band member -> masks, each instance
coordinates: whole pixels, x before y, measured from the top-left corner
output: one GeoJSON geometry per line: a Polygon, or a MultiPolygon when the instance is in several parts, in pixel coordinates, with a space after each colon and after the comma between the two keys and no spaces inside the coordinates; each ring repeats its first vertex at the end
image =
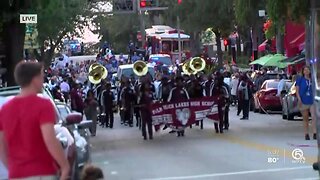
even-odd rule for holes
{"type": "Polygon", "coordinates": [[[120,85],[117,90],[118,91],[117,102],[119,108],[120,108],[119,112],[121,121],[121,124],[124,124],[125,123],[124,116],[124,111],[122,107],[122,103],[121,96],[122,91],[125,86],[125,83],[127,79],[124,77],[122,77],[121,80],[120,85]]]}
{"type": "Polygon", "coordinates": [[[139,78],[134,84],[134,91],[135,95],[134,102],[134,113],[136,120],[136,126],[140,128],[138,129],[141,129],[141,120],[140,107],[137,105],[139,105],[140,97],[140,92],[141,82],[139,78]]]}
{"type": "Polygon", "coordinates": [[[205,94],[205,96],[210,96],[210,93],[211,87],[213,83],[213,76],[211,75],[209,75],[207,80],[204,82],[203,86],[205,94]]]}
{"type": "Polygon", "coordinates": [[[223,128],[224,114],[224,110],[226,102],[226,99],[228,99],[228,91],[223,85],[223,76],[218,73],[217,73],[212,87],[211,88],[211,96],[218,96],[218,109],[219,119],[219,123],[214,122],[214,128],[215,126],[216,133],[223,133],[223,128]]]}
{"type": "Polygon", "coordinates": [[[133,90],[130,85],[130,83],[129,81],[125,81],[125,86],[122,90],[120,95],[121,97],[121,107],[123,111],[124,117],[124,121],[128,123],[130,127],[133,127],[132,115],[133,113],[134,99],[135,95],[133,90]]]}
{"type": "Polygon", "coordinates": [[[164,76],[163,78],[162,76],[161,83],[159,86],[159,94],[158,96],[160,101],[163,102],[167,102],[170,92],[170,90],[171,90],[173,86],[169,83],[169,79],[168,78],[164,76]]]}
{"type": "Polygon", "coordinates": [[[148,128],[149,139],[153,139],[152,119],[151,116],[150,107],[154,99],[153,92],[152,92],[150,84],[148,82],[144,83],[146,82],[142,83],[140,90],[141,94],[140,101],[141,109],[142,127],[142,135],[144,138],[144,140],[147,140],[147,137],[146,128],[148,128]]]}
{"type": "MultiPolygon", "coordinates": [[[[177,76],[179,77],[176,77],[176,87],[175,87],[172,89],[171,90],[168,98],[168,102],[176,101],[181,100],[190,100],[189,95],[185,88],[184,87],[184,80],[181,76],[177,76]]],[[[182,130],[177,127],[175,127],[179,130],[177,132],[177,136],[180,137],[180,136],[184,136],[184,129],[182,129],[182,130]]]]}
{"type": "Polygon", "coordinates": [[[113,102],[115,99],[114,93],[111,90],[111,84],[109,83],[106,84],[106,89],[104,90],[102,94],[102,98],[103,104],[102,104],[104,108],[105,116],[104,122],[102,126],[113,128],[114,119],[113,108],[113,102]]]}
{"type": "MultiPolygon", "coordinates": [[[[192,79],[189,85],[190,88],[188,92],[190,96],[190,98],[199,98],[203,97],[203,88],[200,82],[200,80],[193,75],[192,74],[191,79],[192,79]]],[[[203,127],[203,120],[200,121],[201,126],[201,130],[203,127]]],[[[196,124],[196,126],[199,126],[199,121],[197,121],[196,124]]],[[[190,125],[190,128],[192,128],[192,125],[190,125]]]]}

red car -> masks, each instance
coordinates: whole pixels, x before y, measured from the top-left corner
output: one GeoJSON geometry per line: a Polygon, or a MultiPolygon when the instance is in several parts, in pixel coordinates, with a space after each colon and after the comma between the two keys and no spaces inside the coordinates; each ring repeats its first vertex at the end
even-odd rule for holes
{"type": "MultiPolygon", "coordinates": [[[[280,96],[277,95],[277,91],[279,82],[279,80],[275,79],[270,79],[272,80],[267,80],[262,84],[261,89],[254,94],[254,112],[257,112],[264,113],[269,110],[278,111],[282,110],[282,104],[281,106],[280,96]]],[[[285,89],[283,90],[289,89],[291,83],[289,80],[285,80],[285,89]]]]}

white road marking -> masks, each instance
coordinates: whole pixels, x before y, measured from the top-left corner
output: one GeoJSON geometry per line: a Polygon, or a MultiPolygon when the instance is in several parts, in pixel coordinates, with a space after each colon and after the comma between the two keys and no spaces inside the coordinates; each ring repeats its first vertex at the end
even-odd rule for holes
{"type": "Polygon", "coordinates": [[[310,177],[312,178],[308,178],[294,179],[295,180],[319,180],[319,177],[310,177]]]}
{"type": "Polygon", "coordinates": [[[108,165],[110,163],[108,161],[104,161],[103,163],[104,165],[108,165]]]}
{"type": "Polygon", "coordinates": [[[196,179],[213,177],[217,177],[228,176],[237,175],[252,174],[257,173],[274,172],[287,171],[303,169],[312,169],[312,167],[310,166],[302,166],[298,167],[286,168],[266,169],[257,170],[243,171],[235,172],[223,173],[207,174],[188,176],[170,177],[156,178],[142,179],[145,180],[179,180],[192,179],[196,179]]]}

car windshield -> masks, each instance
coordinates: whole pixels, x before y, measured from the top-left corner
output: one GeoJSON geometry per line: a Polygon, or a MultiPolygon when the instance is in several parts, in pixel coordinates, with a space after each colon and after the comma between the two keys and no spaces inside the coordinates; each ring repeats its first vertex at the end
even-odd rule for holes
{"type": "Polygon", "coordinates": [[[172,61],[171,61],[170,57],[151,57],[151,62],[153,62],[157,63],[157,62],[167,65],[172,65],[172,61]]]}
{"type": "Polygon", "coordinates": [[[278,87],[279,82],[277,81],[269,81],[268,83],[267,81],[266,88],[266,89],[270,89],[273,88],[277,89],[278,87]]]}
{"type": "MultiPolygon", "coordinates": [[[[127,68],[122,70],[122,75],[128,78],[132,77],[134,75],[137,80],[137,76],[134,74],[133,69],[134,68],[127,68]]],[[[149,66],[148,71],[151,75],[153,77],[155,76],[155,72],[153,68],[151,66],[150,68],[149,66]]]]}

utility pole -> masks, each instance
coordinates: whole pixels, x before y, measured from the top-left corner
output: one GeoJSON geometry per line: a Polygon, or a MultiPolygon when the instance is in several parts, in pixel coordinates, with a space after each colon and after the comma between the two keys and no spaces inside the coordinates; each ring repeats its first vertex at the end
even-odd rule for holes
{"type": "Polygon", "coordinates": [[[137,9],[139,17],[140,25],[140,30],[142,38],[141,41],[141,45],[142,49],[145,44],[146,39],[145,28],[144,13],[145,12],[141,10],[140,5],[140,1],[138,0],[136,0],[137,5],[137,9]]]}
{"type": "Polygon", "coordinates": [[[181,41],[181,36],[180,23],[180,19],[178,14],[177,19],[177,24],[178,38],[178,52],[179,50],[178,55],[178,57],[179,65],[182,61],[182,57],[181,50],[182,52],[181,41]]]}
{"type": "Polygon", "coordinates": [[[140,0],[135,0],[136,2],[137,8],[137,12],[139,16],[140,25],[140,29],[142,37],[141,43],[142,41],[142,48],[145,44],[146,40],[145,25],[145,21],[144,14],[146,11],[159,11],[166,10],[169,8],[167,7],[159,7],[159,0],[156,0],[156,7],[151,7],[141,8],[140,5],[140,0]]]}

